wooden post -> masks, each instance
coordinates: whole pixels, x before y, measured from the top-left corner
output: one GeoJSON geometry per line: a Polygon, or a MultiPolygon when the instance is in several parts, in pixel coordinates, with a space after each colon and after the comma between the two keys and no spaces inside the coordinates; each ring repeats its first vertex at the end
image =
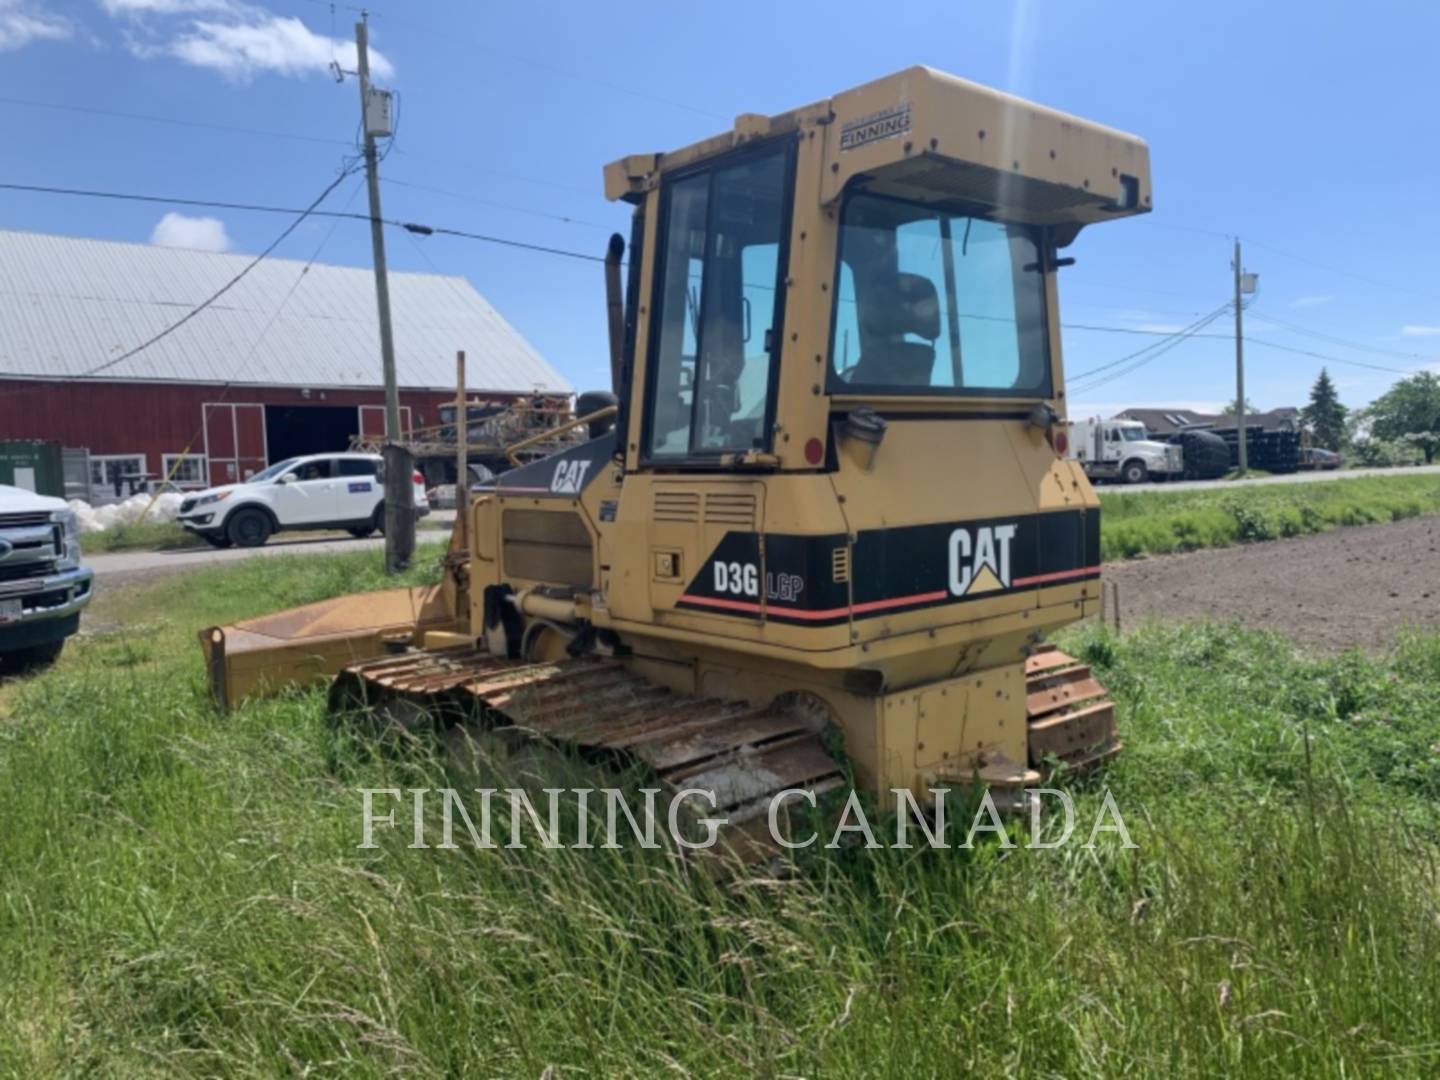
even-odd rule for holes
{"type": "Polygon", "coordinates": [[[466,360],[464,350],[459,350],[457,356],[456,436],[457,441],[456,460],[457,467],[455,493],[457,520],[456,527],[462,553],[468,549],[468,411],[466,389],[466,360]]]}

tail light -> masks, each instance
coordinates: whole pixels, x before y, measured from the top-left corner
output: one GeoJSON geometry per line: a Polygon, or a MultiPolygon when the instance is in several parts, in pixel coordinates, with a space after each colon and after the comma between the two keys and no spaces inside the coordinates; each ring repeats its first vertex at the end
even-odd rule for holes
{"type": "Polygon", "coordinates": [[[1066,432],[1062,430],[1056,430],[1053,434],[1052,444],[1057,454],[1062,457],[1065,455],[1068,449],[1068,436],[1066,432]]]}
{"type": "Polygon", "coordinates": [[[422,485],[424,484],[424,477],[422,473],[416,470],[412,475],[412,480],[415,484],[422,485]]]}

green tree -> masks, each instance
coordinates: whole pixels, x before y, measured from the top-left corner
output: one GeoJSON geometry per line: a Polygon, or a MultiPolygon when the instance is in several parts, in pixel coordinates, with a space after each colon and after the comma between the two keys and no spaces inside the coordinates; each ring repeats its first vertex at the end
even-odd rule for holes
{"type": "Polygon", "coordinates": [[[1436,454],[1440,449],[1440,376],[1432,372],[1421,372],[1398,381],[1386,394],[1372,403],[1366,411],[1374,438],[1407,443],[1424,452],[1426,464],[1433,463],[1436,454]]]}
{"type": "Polygon", "coordinates": [[[1344,439],[1347,410],[1339,401],[1336,389],[1326,369],[1322,369],[1312,388],[1309,403],[1301,412],[1302,421],[1313,431],[1313,444],[1326,449],[1339,451],[1344,439]]]}
{"type": "MultiPolygon", "coordinates": [[[[1236,415],[1236,404],[1234,400],[1230,400],[1224,407],[1220,415],[1229,417],[1236,415]]],[[[1247,396],[1245,399],[1245,409],[1247,417],[1253,416],[1259,411],[1253,404],[1247,396]]]]}

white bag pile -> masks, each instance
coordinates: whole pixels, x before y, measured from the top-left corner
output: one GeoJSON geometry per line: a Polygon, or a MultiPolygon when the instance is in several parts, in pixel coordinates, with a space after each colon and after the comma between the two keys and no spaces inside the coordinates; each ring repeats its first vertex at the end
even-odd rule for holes
{"type": "MultiPolygon", "coordinates": [[[[82,534],[100,532],[122,524],[129,524],[138,521],[153,496],[146,494],[136,494],[121,502],[94,507],[82,500],[72,499],[67,503],[77,517],[82,534]]],[[[159,495],[146,517],[145,522],[170,522],[176,519],[182,499],[180,494],[169,492],[159,495]]]]}

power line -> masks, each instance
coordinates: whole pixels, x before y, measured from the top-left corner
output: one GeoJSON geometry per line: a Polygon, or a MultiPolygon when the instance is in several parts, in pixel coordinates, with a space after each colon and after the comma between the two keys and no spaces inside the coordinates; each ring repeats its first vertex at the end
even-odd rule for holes
{"type": "Polygon", "coordinates": [[[1255,344],[1282,351],[1314,358],[1333,363],[1358,367],[1404,376],[1415,374],[1419,369],[1401,369],[1360,361],[1348,360],[1312,351],[1279,344],[1269,340],[1245,337],[1246,344],[1255,344]]]}
{"type": "MultiPolygon", "coordinates": [[[[1061,323],[1062,329],[1111,333],[1143,336],[1170,337],[1183,332],[1183,328],[1179,330],[1163,330],[1090,324],[1061,323]]],[[[1215,333],[1217,334],[1197,334],[1189,335],[1198,338],[1208,338],[1226,340],[1233,340],[1233,335],[1215,333]]]]}
{"type": "Polygon", "coordinates": [[[269,246],[256,256],[241,270],[207,298],[184,315],[141,344],[112,359],[95,366],[73,377],[78,379],[90,377],[115,366],[135,356],[175,331],[206,309],[246,276],[269,255],[347,178],[353,174],[353,170],[347,170],[335,178],[306,209],[291,222],[269,246]]]}
{"type": "MultiPolygon", "coordinates": [[[[358,212],[330,211],[308,208],[304,210],[270,205],[240,203],[179,197],[146,195],[49,186],[0,183],[0,190],[13,190],[47,194],[85,197],[241,211],[344,219],[371,222],[370,215],[358,212]]],[[[602,263],[605,257],[560,248],[442,226],[432,226],[382,217],[381,224],[404,229],[417,235],[449,235],[513,248],[602,263]]]]}
{"type": "Polygon", "coordinates": [[[479,205],[556,221],[562,223],[607,231],[613,231],[597,224],[568,216],[530,209],[476,197],[462,193],[428,185],[398,179],[387,176],[382,178],[382,183],[428,192],[479,205]]]}
{"type": "MultiPolygon", "coordinates": [[[[324,195],[305,209],[174,196],[162,196],[0,182],[0,189],[57,195],[290,215],[298,217],[281,239],[307,216],[370,222],[370,215],[358,212],[318,210],[324,195]]],[[[1230,340],[1230,335],[1200,333],[1202,329],[1232,305],[1227,304],[1178,331],[1167,331],[1097,324],[1061,323],[1062,329],[1164,338],[1137,351],[1071,377],[1072,385],[1100,372],[1119,367],[1156,349],[1170,349],[1166,342],[1199,339],[1230,340]]],[[[445,226],[435,226],[387,218],[382,223],[418,236],[443,235],[576,260],[603,264],[605,256],[445,226]]],[[[1404,375],[1411,371],[1341,359],[1247,337],[1248,341],[1269,347],[1333,362],[1404,375]]],[[[1291,324],[1280,324],[1299,332],[1323,336],[1291,324]]],[[[1331,338],[1334,343],[1362,349],[1367,347],[1331,338]]],[[[276,245],[272,244],[260,258],[267,256],[276,245]]],[[[1257,316],[1276,323],[1281,322],[1265,316],[1257,316]]],[[[335,183],[350,173],[348,169],[335,183]]],[[[1143,365],[1116,374],[1124,374],[1143,365]]]]}
{"type": "Polygon", "coordinates": [[[96,107],[5,96],[0,96],[0,103],[47,110],[163,124],[235,134],[243,134],[329,145],[350,146],[348,141],[336,138],[252,128],[240,126],[162,116],[153,114],[135,113],[96,107]]]}
{"type": "Polygon", "coordinates": [[[1159,358],[1190,338],[1198,331],[1223,315],[1232,305],[1225,304],[1184,331],[1174,335],[1168,341],[1157,343],[1126,358],[1092,370],[1085,374],[1092,375],[1104,368],[1110,368],[1131,358],[1140,357],[1131,363],[1097,379],[1081,376],[1075,380],[1076,384],[1083,383],[1085,385],[1070,385],[1071,393],[1090,393],[1102,386],[1128,375],[1159,358]]]}
{"type": "Polygon", "coordinates": [[[1365,345],[1322,332],[1313,330],[1260,313],[1252,313],[1252,317],[1284,329],[1328,343],[1379,355],[1383,355],[1405,360],[1424,360],[1425,356],[1415,353],[1404,353],[1394,350],[1365,345]]]}
{"type": "Polygon", "coordinates": [[[1419,290],[1412,287],[1383,281],[1354,271],[1329,265],[1304,256],[1296,255],[1258,241],[1249,240],[1248,243],[1277,255],[1329,272],[1359,280],[1388,291],[1402,291],[1434,301],[1440,301],[1440,295],[1419,290]]]}
{"type": "MultiPolygon", "coordinates": [[[[1105,370],[1117,367],[1158,347],[1163,343],[1153,343],[1116,360],[1108,362],[1069,377],[1069,381],[1077,382],[1105,370]]],[[[1180,338],[1184,336],[1195,336],[1198,331],[1229,308],[1230,304],[1225,304],[1208,314],[1197,319],[1179,330],[1162,333],[1165,338],[1180,338]]],[[[1204,335],[1208,337],[1224,337],[1227,335],[1204,335]]],[[[1068,324],[1061,324],[1068,329],[1068,324]]],[[[1136,331],[1146,333],[1149,331],[1136,331]]]]}

